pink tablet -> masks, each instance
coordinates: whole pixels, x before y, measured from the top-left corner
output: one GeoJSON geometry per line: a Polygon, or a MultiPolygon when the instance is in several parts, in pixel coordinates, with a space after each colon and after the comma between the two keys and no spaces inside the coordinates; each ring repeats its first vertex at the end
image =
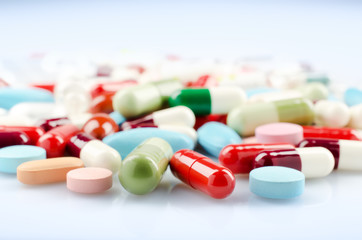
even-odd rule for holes
{"type": "Polygon", "coordinates": [[[104,168],[88,167],[87,168],[83,168],[72,170],[67,173],[67,188],[72,191],[80,193],[100,193],[105,191],[112,187],[112,172],[109,170],[104,168]]]}
{"type": "Polygon", "coordinates": [[[255,135],[258,142],[263,143],[289,143],[293,145],[297,145],[302,139],[303,141],[303,129],[300,125],[289,123],[282,122],[278,123],[275,123],[267,124],[257,127],[255,131],[255,135]]]}

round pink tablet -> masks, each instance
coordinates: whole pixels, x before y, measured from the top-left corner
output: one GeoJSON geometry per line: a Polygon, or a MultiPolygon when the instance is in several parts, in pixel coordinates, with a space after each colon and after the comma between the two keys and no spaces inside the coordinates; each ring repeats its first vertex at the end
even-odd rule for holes
{"type": "Polygon", "coordinates": [[[256,128],[255,133],[256,138],[258,142],[263,143],[289,143],[295,145],[296,145],[301,141],[303,140],[303,129],[300,125],[289,123],[282,122],[278,123],[273,123],[260,126],[256,128]]]}
{"type": "Polygon", "coordinates": [[[80,193],[100,193],[105,191],[112,187],[112,172],[109,170],[104,168],[88,167],[86,168],[81,168],[72,170],[67,173],[67,188],[72,191],[80,193]]]}

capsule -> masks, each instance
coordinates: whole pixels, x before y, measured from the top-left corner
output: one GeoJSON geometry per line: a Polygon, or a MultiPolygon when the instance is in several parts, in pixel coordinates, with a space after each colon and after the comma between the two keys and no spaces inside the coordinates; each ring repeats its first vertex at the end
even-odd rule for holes
{"type": "Polygon", "coordinates": [[[7,130],[5,131],[0,131],[0,148],[1,148],[14,145],[30,145],[31,143],[31,141],[28,135],[21,131],[7,130]]]}
{"type": "Polygon", "coordinates": [[[182,88],[182,84],[176,80],[167,80],[165,81],[161,81],[144,84],[130,87],[126,89],[122,89],[115,94],[113,100],[113,109],[118,112],[125,117],[128,118],[138,117],[145,114],[161,109],[167,102],[170,95],[175,91],[182,88]]]}
{"type": "Polygon", "coordinates": [[[113,110],[113,99],[114,93],[105,93],[98,96],[97,96],[91,100],[89,111],[91,113],[111,113],[113,110]]]}
{"type": "Polygon", "coordinates": [[[280,166],[289,167],[300,171],[304,174],[306,178],[314,178],[323,177],[329,175],[332,171],[334,167],[335,163],[334,157],[330,151],[325,148],[321,147],[307,147],[305,148],[288,149],[274,150],[266,150],[259,153],[256,157],[253,166],[255,168],[263,167],[268,166],[280,166]]]}
{"type": "MultiPolygon", "coordinates": [[[[42,128],[34,126],[0,126],[0,132],[5,131],[19,131],[24,133],[28,136],[30,141],[29,144],[32,145],[36,145],[37,142],[40,137],[45,134],[45,132],[42,128]]],[[[14,145],[16,144],[11,144],[14,145]]],[[[17,143],[16,145],[18,145],[17,143]]]]}
{"type": "Polygon", "coordinates": [[[351,115],[350,120],[348,124],[348,127],[358,129],[362,129],[362,104],[360,104],[350,107],[350,111],[351,115]]]}
{"type": "Polygon", "coordinates": [[[253,162],[255,158],[261,151],[265,150],[288,149],[292,149],[296,148],[293,145],[285,143],[272,143],[268,144],[254,143],[248,144],[232,144],[227,146],[222,149],[219,155],[219,162],[224,166],[231,170],[235,174],[246,174],[250,172],[253,168],[253,162]]]}
{"type": "Polygon", "coordinates": [[[45,119],[39,122],[38,125],[39,126],[45,131],[49,131],[54,128],[68,124],[69,124],[73,123],[66,117],[59,117],[61,118],[57,118],[45,119]]]}
{"type": "Polygon", "coordinates": [[[123,160],[121,168],[119,172],[119,179],[123,187],[128,191],[134,194],[141,195],[151,192],[157,187],[168,165],[173,153],[171,146],[167,142],[160,138],[149,138],[137,147],[123,160]]]}
{"type": "Polygon", "coordinates": [[[255,128],[261,125],[276,122],[287,122],[299,124],[304,125],[310,125],[314,120],[314,115],[313,106],[311,101],[307,99],[301,99],[291,99],[272,102],[266,103],[259,103],[244,105],[236,108],[231,111],[228,115],[227,120],[227,124],[241,135],[244,136],[249,136],[254,135],[255,128]]]}
{"type": "Polygon", "coordinates": [[[304,138],[322,138],[335,139],[356,140],[361,140],[360,134],[362,134],[357,130],[349,128],[335,128],[327,127],[307,126],[302,126],[303,128],[303,134],[304,138]]]}
{"type": "Polygon", "coordinates": [[[178,178],[185,183],[189,185],[193,188],[198,190],[214,198],[219,199],[225,198],[230,195],[233,191],[235,187],[235,178],[232,172],[228,169],[214,162],[209,158],[198,153],[194,151],[190,150],[183,149],[175,153],[171,159],[170,163],[170,167],[173,174],[178,178]]]}
{"type": "Polygon", "coordinates": [[[333,154],[335,161],[335,165],[334,169],[353,170],[362,170],[362,159],[360,159],[362,155],[362,142],[360,141],[347,140],[327,139],[310,138],[306,138],[298,144],[298,147],[323,147],[329,150],[333,154]]]}
{"type": "Polygon", "coordinates": [[[175,107],[169,108],[157,111],[153,113],[137,119],[131,121],[127,121],[122,124],[121,130],[128,130],[133,128],[144,127],[157,127],[161,125],[167,124],[167,125],[171,124],[182,125],[193,127],[195,123],[195,116],[193,112],[188,107],[182,106],[175,107]]]}
{"type": "Polygon", "coordinates": [[[101,139],[116,132],[118,132],[119,128],[117,123],[107,114],[103,113],[98,113],[93,115],[84,125],[82,129],[82,131],[96,138],[101,139]]]}
{"type": "Polygon", "coordinates": [[[315,123],[320,126],[335,127],[337,128],[344,127],[349,123],[350,117],[350,111],[347,105],[341,102],[324,100],[320,100],[322,101],[318,101],[315,105],[315,123]]]}
{"type": "Polygon", "coordinates": [[[214,121],[215,122],[219,122],[225,124],[226,124],[227,114],[209,114],[211,115],[201,116],[197,116],[196,119],[195,125],[194,127],[196,130],[203,125],[208,122],[214,121]]]}
{"type": "Polygon", "coordinates": [[[90,93],[92,97],[92,98],[96,98],[98,96],[108,94],[109,96],[109,94],[113,95],[118,91],[125,88],[136,85],[138,81],[134,80],[123,80],[125,81],[121,81],[98,83],[92,86],[90,93]]]}
{"type": "Polygon", "coordinates": [[[70,154],[75,157],[79,157],[83,162],[86,167],[94,167],[105,168],[110,170],[114,173],[118,172],[120,168],[121,164],[121,156],[116,150],[111,147],[87,134],[83,133],[79,133],[71,138],[67,145],[67,149],[70,154]]]}
{"type": "Polygon", "coordinates": [[[171,107],[176,106],[183,105],[188,107],[198,116],[213,114],[227,114],[231,110],[236,107],[241,105],[246,102],[246,95],[244,91],[240,88],[228,87],[216,87],[214,88],[184,89],[177,91],[173,93],[169,100],[169,104],[171,107]]]}
{"type": "Polygon", "coordinates": [[[37,141],[37,146],[42,147],[47,151],[47,157],[50,158],[60,157],[64,155],[65,151],[66,145],[72,136],[73,136],[79,132],[79,130],[76,126],[69,124],[68,125],[64,125],[59,127],[57,127],[49,131],[39,138],[38,143],[37,141]]]}

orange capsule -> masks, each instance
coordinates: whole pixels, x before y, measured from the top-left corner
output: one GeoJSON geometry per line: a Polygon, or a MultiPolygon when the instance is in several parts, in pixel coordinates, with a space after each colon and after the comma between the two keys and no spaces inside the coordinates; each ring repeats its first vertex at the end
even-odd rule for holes
{"type": "Polygon", "coordinates": [[[101,139],[109,135],[119,131],[119,127],[115,121],[107,114],[103,113],[98,113],[93,115],[84,125],[82,129],[82,131],[96,138],[101,139]]]}

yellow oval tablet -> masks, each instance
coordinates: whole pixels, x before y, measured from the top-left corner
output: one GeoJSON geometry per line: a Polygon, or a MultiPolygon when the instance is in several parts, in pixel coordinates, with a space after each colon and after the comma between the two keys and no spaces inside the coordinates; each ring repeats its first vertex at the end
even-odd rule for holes
{"type": "Polygon", "coordinates": [[[52,158],[41,160],[29,161],[22,164],[18,166],[17,171],[17,177],[19,181],[25,184],[42,184],[59,182],[66,181],[66,176],[69,171],[78,168],[85,167],[81,159],[74,157],[60,157],[58,158],[52,158]]]}

